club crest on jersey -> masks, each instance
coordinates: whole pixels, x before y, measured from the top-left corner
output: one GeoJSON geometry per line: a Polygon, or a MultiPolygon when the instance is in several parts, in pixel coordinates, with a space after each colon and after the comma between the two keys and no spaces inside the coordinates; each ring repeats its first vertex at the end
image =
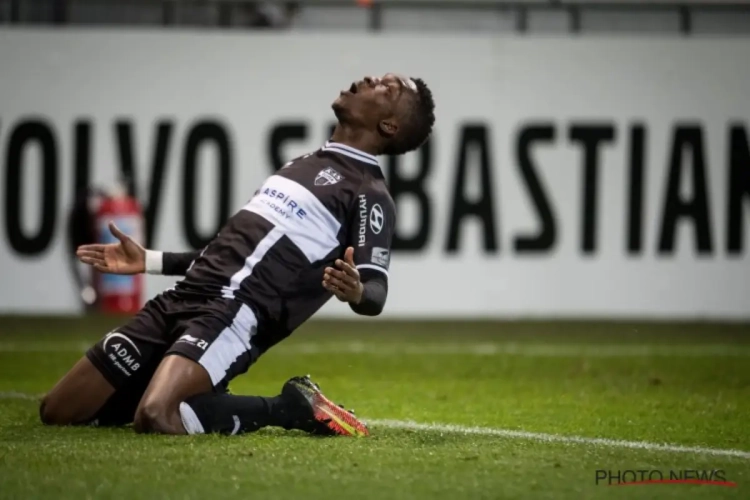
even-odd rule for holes
{"type": "Polygon", "coordinates": [[[314,181],[314,185],[319,186],[326,186],[333,185],[339,182],[345,178],[332,167],[328,167],[318,173],[314,181]]]}

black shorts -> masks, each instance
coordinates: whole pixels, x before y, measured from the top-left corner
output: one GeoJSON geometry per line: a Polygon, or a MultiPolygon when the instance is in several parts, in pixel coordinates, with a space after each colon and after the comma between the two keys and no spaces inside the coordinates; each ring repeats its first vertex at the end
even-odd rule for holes
{"type": "Polygon", "coordinates": [[[86,352],[86,356],[115,388],[116,392],[97,417],[101,425],[131,422],[139,402],[159,364],[165,356],[173,354],[181,355],[198,363],[207,370],[216,391],[225,391],[230,380],[247,371],[260,355],[260,351],[253,345],[252,340],[258,329],[257,316],[250,307],[234,300],[221,298],[184,298],[169,290],[148,301],[140,312],[125,325],[110,332],[86,352]]]}

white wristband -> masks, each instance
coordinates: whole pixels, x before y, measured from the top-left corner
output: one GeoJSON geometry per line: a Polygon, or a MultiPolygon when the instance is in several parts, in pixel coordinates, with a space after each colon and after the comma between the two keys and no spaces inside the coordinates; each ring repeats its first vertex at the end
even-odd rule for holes
{"type": "Polygon", "coordinates": [[[163,268],[163,252],[159,251],[150,250],[146,250],[145,261],[145,269],[147,274],[159,275],[162,274],[163,268]]]}

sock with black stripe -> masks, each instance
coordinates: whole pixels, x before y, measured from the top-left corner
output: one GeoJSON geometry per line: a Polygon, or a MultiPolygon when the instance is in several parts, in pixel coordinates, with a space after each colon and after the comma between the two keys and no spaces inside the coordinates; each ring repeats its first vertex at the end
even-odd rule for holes
{"type": "Polygon", "coordinates": [[[286,401],[281,397],[242,396],[219,393],[207,393],[191,397],[184,402],[180,404],[180,413],[183,424],[188,434],[217,433],[231,435],[255,431],[266,426],[273,426],[289,428],[290,418],[286,401]]]}

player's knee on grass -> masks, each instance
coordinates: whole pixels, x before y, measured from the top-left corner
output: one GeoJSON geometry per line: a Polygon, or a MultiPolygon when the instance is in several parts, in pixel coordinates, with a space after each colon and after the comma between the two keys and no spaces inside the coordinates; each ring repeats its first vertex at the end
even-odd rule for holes
{"type": "Polygon", "coordinates": [[[56,414],[49,402],[49,398],[46,394],[40,403],[39,412],[41,422],[46,425],[56,425],[59,420],[60,420],[58,414],[56,414]]]}
{"type": "Polygon", "coordinates": [[[136,433],[147,433],[150,431],[151,423],[152,419],[156,420],[155,410],[149,410],[150,415],[147,417],[145,408],[139,407],[137,410],[134,418],[133,427],[136,433]]]}
{"type": "Polygon", "coordinates": [[[150,400],[142,403],[136,412],[134,423],[134,428],[137,433],[183,434],[186,434],[181,422],[177,408],[171,408],[169,405],[157,400],[150,400]]]}
{"type": "Polygon", "coordinates": [[[41,401],[39,410],[41,422],[46,425],[71,425],[76,423],[76,416],[72,408],[66,408],[62,401],[60,399],[48,394],[41,401]]]}
{"type": "Polygon", "coordinates": [[[134,426],[138,433],[186,434],[179,412],[179,405],[189,397],[213,391],[213,385],[208,372],[198,363],[184,356],[168,355],[161,363],[149,384],[136,412],[134,426]]]}

